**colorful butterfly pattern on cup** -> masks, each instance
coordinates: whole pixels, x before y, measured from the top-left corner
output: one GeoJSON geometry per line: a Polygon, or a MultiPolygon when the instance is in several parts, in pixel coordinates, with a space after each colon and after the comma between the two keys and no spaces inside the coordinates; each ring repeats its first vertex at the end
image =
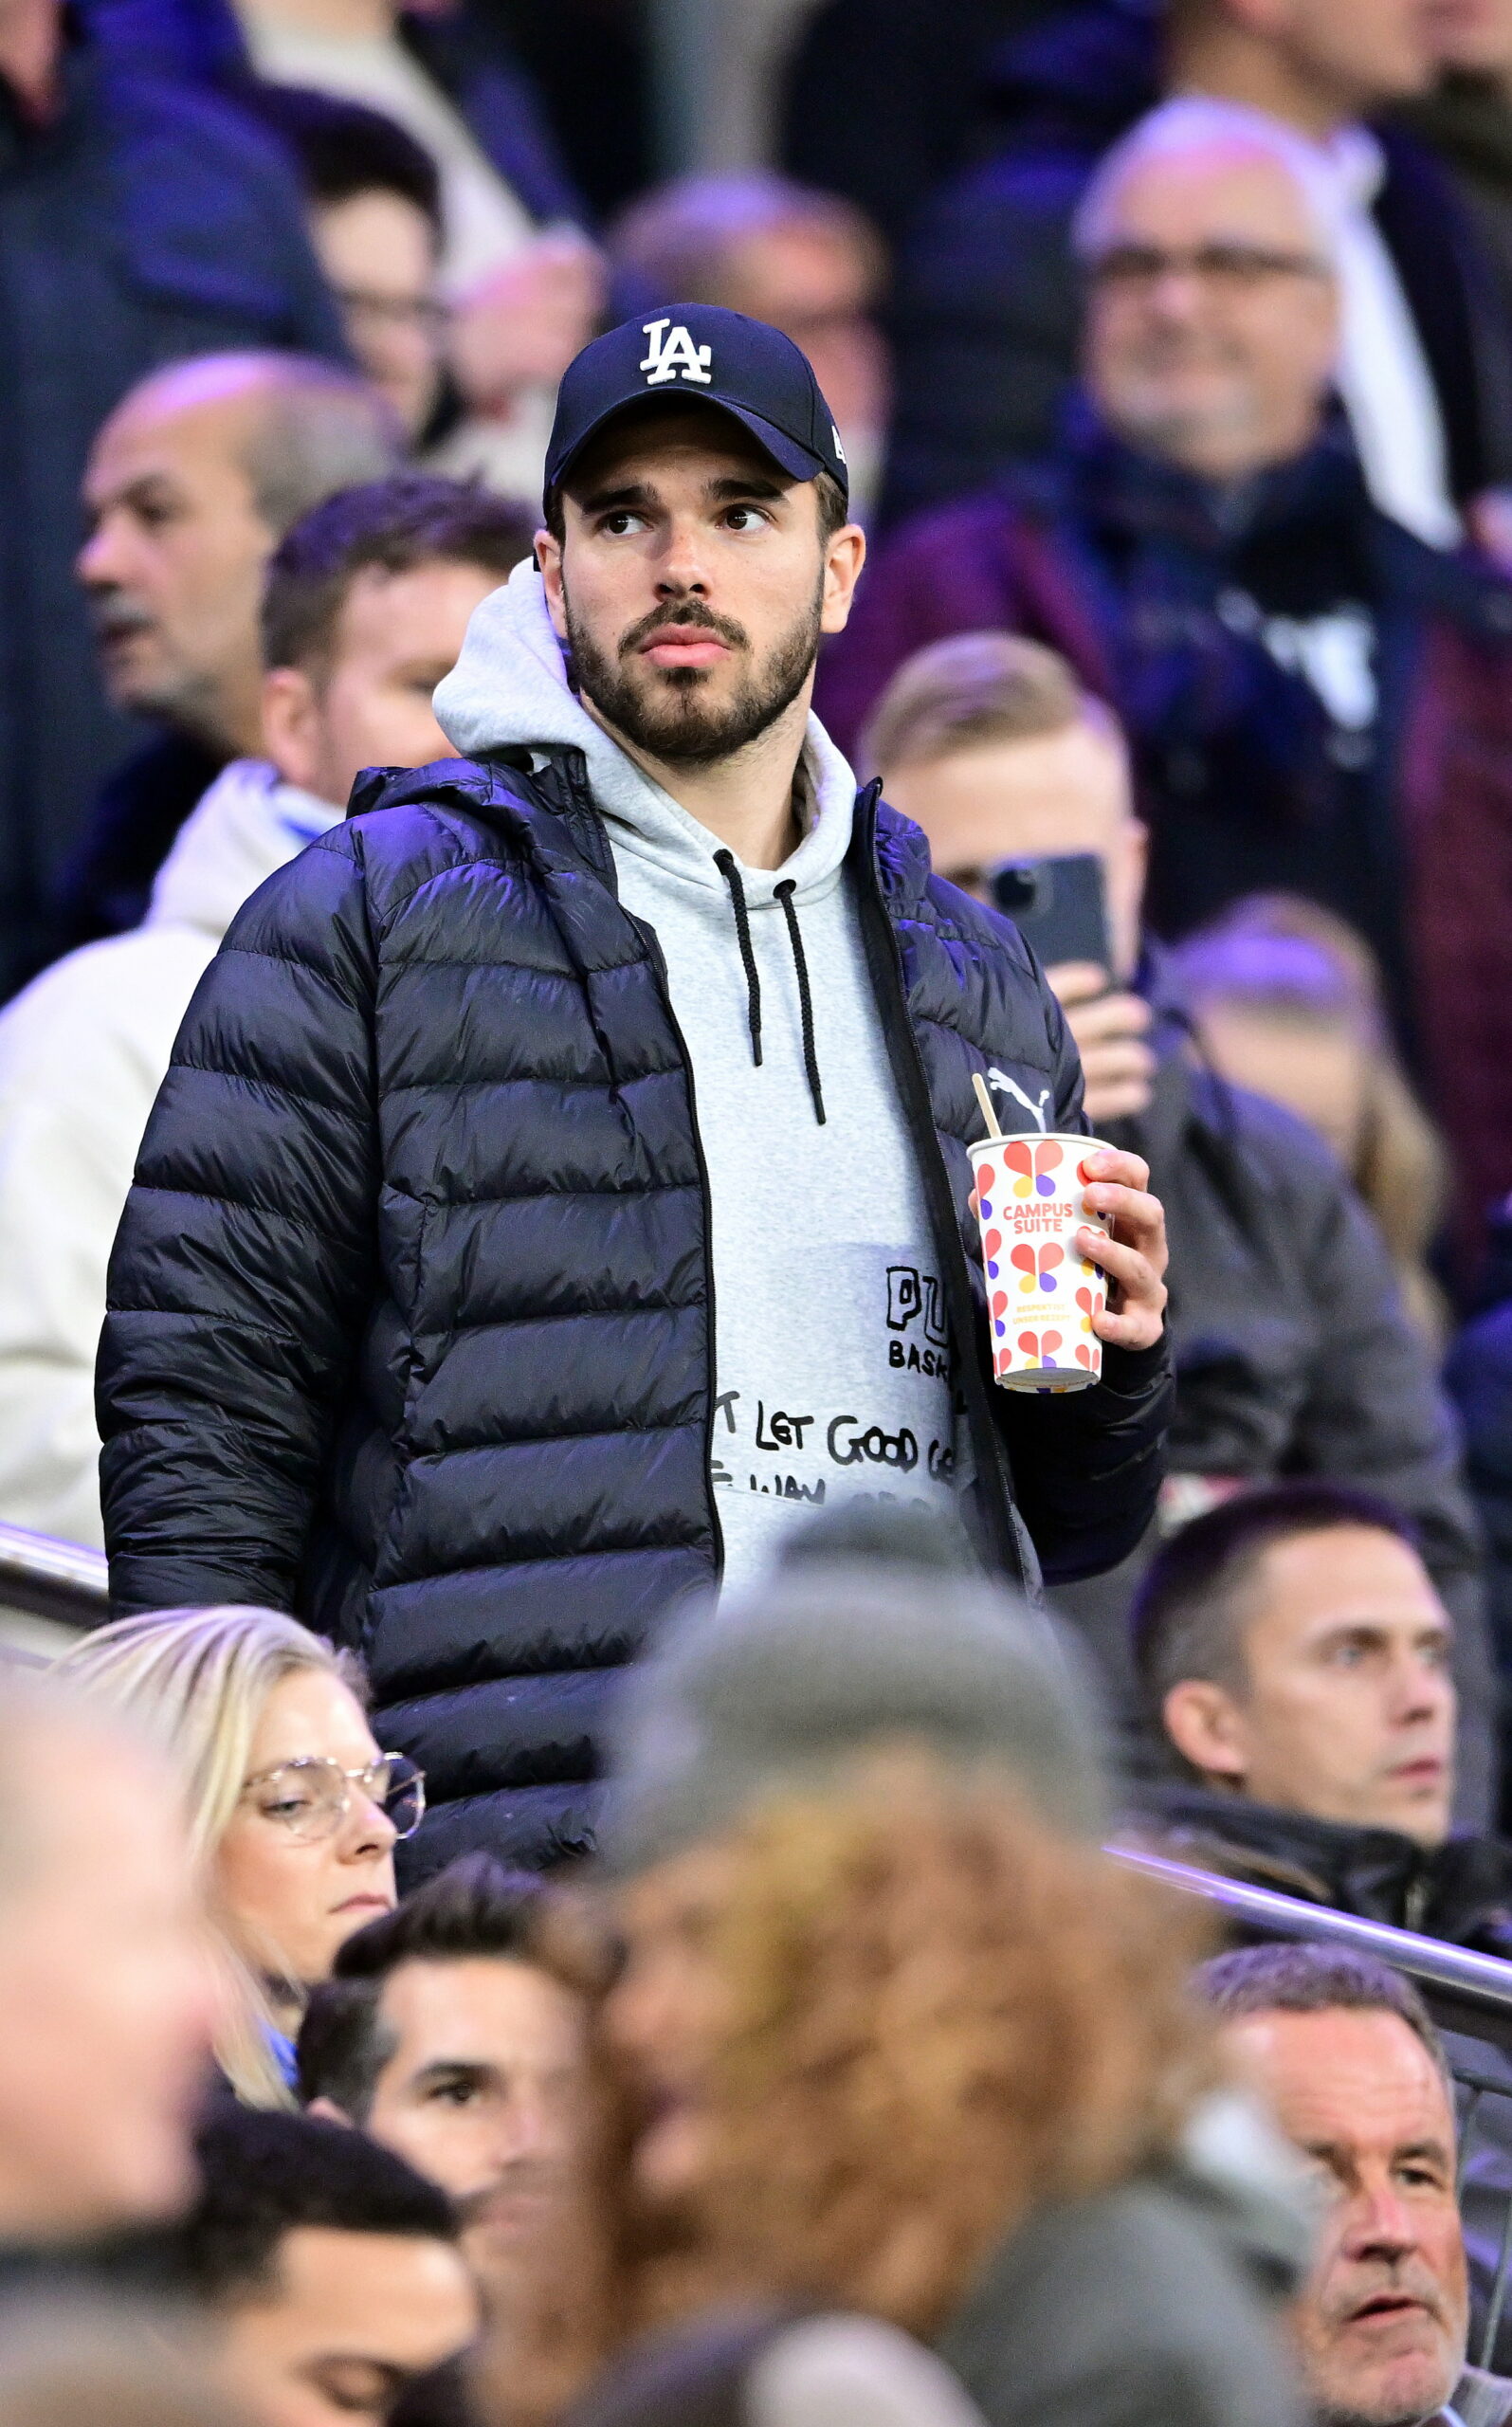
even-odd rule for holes
{"type": "Polygon", "coordinates": [[[1038,1145],[1016,1140],[1008,1142],[1004,1149],[1004,1159],[1010,1170],[1018,1175],[1011,1182],[1013,1195],[1022,1199],[1036,1194],[1050,1197],[1057,1192],[1053,1174],[1064,1159],[1063,1150],[1058,1144],[1047,1142],[1038,1145]]]}
{"type": "Polygon", "coordinates": [[[1041,1332],[1027,1330],[1018,1335],[1017,1347],[1026,1359],[1053,1370],[1058,1366],[1056,1353],[1063,1345],[1062,1336],[1058,1330],[1050,1329],[1041,1332]]]}
{"type": "Polygon", "coordinates": [[[1064,1249],[1058,1244],[1051,1242],[1035,1248],[1027,1243],[1014,1246],[1011,1251],[1010,1260],[1015,1268],[1025,1276],[1018,1285],[1023,1294],[1045,1294],[1056,1289],[1056,1269],[1065,1260],[1064,1249]]]}

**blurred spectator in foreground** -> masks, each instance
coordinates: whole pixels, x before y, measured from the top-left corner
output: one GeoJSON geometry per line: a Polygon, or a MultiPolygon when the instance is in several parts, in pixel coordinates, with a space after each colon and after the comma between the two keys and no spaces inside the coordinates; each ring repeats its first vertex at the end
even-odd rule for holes
{"type": "Polygon", "coordinates": [[[64,1657],[58,1672],[141,1724],[162,1743],[186,1779],[193,1846],[209,1880],[211,1911],[233,1988],[216,2051],[225,2081],[240,2100],[258,2107],[293,2106],[294,2053],[291,2039],[310,1986],[326,1977],[342,1941],[395,1900],[392,1852],[396,1837],[412,1833],[424,1809],[423,1783],[410,1762],[380,1751],[367,1724],[357,1664],[281,1613],[243,1608],[209,1608],[116,1621],[96,1631],[64,1657]]]}
{"type": "MultiPolygon", "coordinates": [[[[681,2223],[665,2277],[648,2261],[642,2304],[801,2294],[871,2311],[934,2342],[990,2422],[1249,2422],[1293,2416],[1253,2288],[1283,2291],[1306,2244],[1299,2215],[1245,2164],[1199,2163],[1186,2131],[1209,2077],[1183,2004],[1189,1921],[1117,1874],[1096,1845],[1103,1803],[1090,1715],[1047,1623],[991,1586],[938,1564],[858,1562],[856,1514],[827,1557],[825,1522],[765,1593],[683,1616],[627,1681],[604,1847],[618,1879],[628,1961],[605,2018],[645,2104],[633,2181],[647,2211],[681,2223]]],[[[907,1517],[883,1509],[875,1520],[879,1548],[907,1517]]]]}
{"type": "Polygon", "coordinates": [[[746,2306],[731,2316],[723,2312],[683,2333],[659,2337],[625,2359],[568,2416],[567,2427],[982,2427],[981,2415],[967,2399],[953,2372],[911,2339],[878,2320],[853,2315],[795,2316],[780,2308],[765,2312],[746,2306]]]}
{"type": "MultiPolygon", "coordinates": [[[[1162,1504],[1172,1521],[1240,1487],[1300,1474],[1370,1481],[1421,1527],[1436,1582],[1457,1614],[1465,1737],[1464,1813],[1484,1821],[1494,1808],[1498,1696],[1485,1637],[1476,1528],[1461,1480],[1456,1432],[1429,1350],[1408,1318],[1384,1247],[1335,1159],[1289,1112],[1230,1082],[1245,1077],[1218,1052],[1206,1069],[1191,1054],[1187,994],[1168,957],[1144,936],[1141,921],[1146,833],[1134,813],[1126,752],[1109,711],[1082,690],[1066,661],[1036,643],[985,632],[934,645],[899,669],[874,712],[864,739],[864,763],[882,776],[889,801],[922,826],[938,873],[988,902],[993,867],[1047,855],[1095,853],[1103,869],[1111,966],[1069,965],[1048,971],[1081,1053],[1091,1125],[1146,1159],[1174,1240],[1169,1322],[1178,1381],[1162,1504]]],[[[1154,1541],[1113,1574],[1061,1589],[1056,1599],[1095,1645],[1120,1704],[1132,1716],[1136,1701],[1124,1633],[1128,1598],[1154,1541]]]]}
{"type": "Polygon", "coordinates": [[[926,210],[901,258],[893,319],[899,346],[900,403],[885,502],[889,518],[972,489],[1045,447],[1074,368],[1081,296],[1069,228],[1100,154],[1165,93],[1235,105],[1296,145],[1336,226],[1343,312],[1338,381],[1371,492],[1379,507],[1433,547],[1453,545],[1464,509],[1512,471],[1512,428],[1505,402],[1512,373],[1512,331],[1496,274],[1443,171],[1416,139],[1395,128],[1370,130],[1359,121],[1382,107],[1427,92],[1434,68],[1424,0],[1301,0],[1285,9],[1257,9],[1246,0],[1185,0],[1163,13],[1095,2],[1026,35],[1006,97],[1019,123],[993,156],[952,185],[926,210]]]}
{"type": "Polygon", "coordinates": [[[1448,1309],[1427,1261],[1447,1208],[1448,1177],[1444,1149],[1409,1086],[1390,1033],[1377,968],[1356,932],[1327,911],[1295,897],[1262,895],[1238,902],[1217,923],[1188,938],[1170,957],[1174,982],[1197,1029],[1200,1052],[1219,1075],[1289,1108],[1324,1139],[1373,1215],[1391,1254],[1407,1306],[1426,1341],[1442,1350],[1448,1328],[1448,1309]]]}
{"type": "Polygon", "coordinates": [[[88,0],[103,40],[179,74],[209,77],[234,97],[252,76],[319,91],[383,112],[426,149],[439,170],[444,243],[442,297],[454,309],[453,348],[462,386],[485,423],[468,460],[447,459],[448,471],[478,471],[503,493],[534,497],[538,490],[556,383],[592,331],[604,302],[601,259],[577,227],[581,213],[528,82],[495,29],[470,9],[425,6],[403,11],[388,0],[197,0],[192,18],[168,0],[88,0]]]}
{"type": "Polygon", "coordinates": [[[396,467],[401,435],[386,405],[356,376],[300,358],[253,355],[202,357],[151,377],[129,394],[95,439],[82,489],[89,532],[78,560],[106,687],[115,704],[159,726],[159,734],[108,781],[67,876],[64,908],[69,942],[80,943],[133,926],[144,913],[153,878],[184,820],[209,783],[231,758],[260,752],[262,664],[257,622],[267,558],[288,527],[327,495],[396,467]]]}
{"type": "Polygon", "coordinates": [[[1426,547],[1371,503],[1346,430],[1326,405],[1337,334],[1336,219],[1296,139],[1247,112],[1192,101],[1169,106],[1109,158],[1089,192],[1081,223],[1092,288],[1086,351],[1088,391],[1054,456],[1015,484],[919,522],[884,552],[820,674],[819,708],[847,744],[895,666],[924,643],[962,630],[1018,629],[1063,649],[1088,686],[1115,704],[1130,739],[1140,813],[1152,833],[1149,915],[1157,933],[1175,939],[1247,892],[1280,887],[1321,903],[1353,923],[1380,960],[1394,1026],[1413,1049],[1472,1217],[1512,1182],[1512,931],[1491,906],[1512,890],[1512,840],[1501,771],[1512,747],[1512,589],[1502,575],[1426,547]]]}
{"type": "Polygon", "coordinates": [[[429,695],[457,659],[472,610],[531,548],[532,520],[502,501],[424,475],[404,475],[338,494],[295,526],[278,550],[266,589],[261,727],[267,755],[231,760],[183,826],[155,881],[146,922],[137,931],[84,947],[49,968],[0,1013],[0,1517],[89,1546],[102,1542],[93,1381],[110,1252],[146,1123],[192,992],[241,903],[270,873],[340,821],[351,786],[366,765],[410,765],[447,755],[429,695]]]}
{"type": "Polygon", "coordinates": [[[1270,1943],[1219,1956],[1201,1968],[1197,1985],[1221,2020],[1224,2046],[1321,2177],[1324,2195],[1321,2241],[1308,2284],[1289,2320],[1319,2427],[1500,2427],[1512,2414],[1512,2382],[1466,2366],[1468,2308],[1465,2246],[1456,2197],[1454,2089],[1446,2051],[1414,1985],[1371,1957],[1318,1946],[1270,1943]]]}
{"type": "Polygon", "coordinates": [[[314,1991],[299,2035],[299,2084],[309,2111],[358,2126],[406,2158],[451,2195],[463,2222],[462,2248],[485,2295],[488,2378],[503,2387],[511,2427],[537,2417],[555,2418],[589,2371],[597,2351],[606,2289],[594,2265],[599,2117],[588,2039],[589,2018],[613,1976],[617,1950],[574,1897],[478,1852],[460,1857],[342,1944],[331,1980],[314,1991]]]}
{"type": "Polygon", "coordinates": [[[402,127],[377,111],[299,87],[254,86],[247,102],[286,145],[299,170],[309,208],[312,242],[340,310],[348,345],[366,376],[389,403],[411,446],[418,446],[435,417],[441,398],[448,316],[437,283],[443,238],[440,174],[430,155],[402,127]]]}
{"type": "Polygon", "coordinates": [[[339,326],[306,239],[296,187],[275,144],[212,98],[176,90],[99,52],[56,0],[27,0],[0,18],[0,264],[4,269],[5,442],[0,448],[0,520],[9,535],[0,596],[8,666],[0,705],[0,826],[7,879],[0,912],[0,998],[47,956],[44,909],[100,780],[131,742],[130,729],[111,715],[96,675],[85,615],[72,577],[80,484],[95,432],[127,390],[158,363],[224,347],[287,347],[339,356],[339,326]]]}
{"type": "Polygon", "coordinates": [[[76,2295],[37,2299],[35,2292],[24,2301],[0,2302],[0,2427],[256,2427],[250,2414],[226,2398],[198,2359],[176,2347],[180,2321],[155,2308],[76,2295]]]}
{"type": "Polygon", "coordinates": [[[397,2156],[362,2134],[306,2117],[226,2110],[202,2128],[196,2142],[203,2186],[176,2238],[179,2266],[209,2329],[211,2358],[227,2390],[261,2427],[335,2427],[353,2418],[384,2427],[407,2392],[463,2353],[478,2332],[478,2300],[458,2249],[456,2217],[444,2194],[397,2156]]]}
{"type": "Polygon", "coordinates": [[[53,2265],[63,2268],[98,2235],[173,2215],[192,2190],[190,2117],[200,2096],[220,2001],[177,1789],[157,1754],[123,1724],[92,1704],[27,1680],[12,1664],[0,1678],[0,2289],[25,2291],[53,2265]]]}
{"type": "Polygon", "coordinates": [[[683,301],[720,304],[779,328],[806,353],[840,430],[849,472],[851,512],[864,523],[876,498],[889,404],[885,346],[875,318],[886,275],[885,252],[874,228],[852,204],[774,174],[685,176],[643,197],[624,211],[608,237],[610,263],[632,302],[652,311],[683,301]]]}
{"type": "Polygon", "coordinates": [[[1192,1522],[1163,1548],[1145,1578],[1132,1615],[1135,1659],[1150,1707],[1191,1782],[1148,1789],[1143,1800],[1177,1848],[1202,1863],[1349,1912],[1502,1955],[1512,1955],[1512,1849],[1488,1836],[1453,1835],[1455,1693],[1451,1674],[1451,1624],[1399,1513],[1375,1495],[1333,1485],[1290,1483],[1235,1498],[1192,1522]]]}

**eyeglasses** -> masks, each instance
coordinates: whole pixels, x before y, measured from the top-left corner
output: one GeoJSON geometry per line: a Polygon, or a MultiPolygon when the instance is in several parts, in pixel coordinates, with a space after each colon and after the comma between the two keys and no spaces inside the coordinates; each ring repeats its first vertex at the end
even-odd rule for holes
{"type": "Polygon", "coordinates": [[[281,1764],[247,1779],[240,1797],[296,1842],[308,1843],[333,1834],[351,1810],[353,1787],[384,1813],[401,1840],[413,1835],[425,1813],[424,1773],[403,1755],[384,1754],[364,1768],[345,1769],[328,1757],[301,1757],[281,1764]]]}
{"type": "Polygon", "coordinates": [[[396,327],[403,326],[418,329],[428,337],[439,339],[448,329],[452,317],[450,307],[439,300],[423,297],[405,298],[364,289],[341,287],[336,290],[337,299],[343,311],[369,320],[396,327]]]}
{"type": "Polygon", "coordinates": [[[1095,286],[1128,293],[1152,287],[1168,276],[1191,275],[1211,290],[1229,295],[1248,294],[1271,280],[1287,277],[1322,279],[1330,275],[1328,265],[1317,255],[1298,250],[1276,249],[1234,242],[1214,242],[1187,248],[1168,249],[1136,244],[1115,245],[1088,262],[1088,273],[1095,286]]]}

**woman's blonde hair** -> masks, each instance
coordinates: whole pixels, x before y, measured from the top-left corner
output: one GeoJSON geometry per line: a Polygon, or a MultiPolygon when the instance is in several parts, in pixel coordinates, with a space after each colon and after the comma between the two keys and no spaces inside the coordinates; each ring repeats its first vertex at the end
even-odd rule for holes
{"type": "Polygon", "coordinates": [[[706,2092],[706,2162],[689,2214],[712,2271],[698,2290],[837,2300],[932,2339],[947,2320],[994,2246],[1044,2203],[1104,2190],[1174,2150],[1194,2098],[1218,2077],[1211,2028],[1186,1994],[1190,1966],[1207,1945],[1207,1922],[1087,1844],[1053,1833],[1006,1781],[953,1778],[930,1756],[901,1749],[870,1760],[843,1790],[774,1799],[732,1834],[710,1954],[720,1977],[721,2040],[706,2092]]]}
{"type": "MultiPolygon", "coordinates": [[[[168,1752],[185,1782],[191,1847],[208,1878],[246,1784],[251,1743],[270,1692],[290,1675],[311,1671],[331,1675],[366,1704],[366,1680],[357,1662],[283,1614],[252,1606],[222,1605],[164,1611],[107,1623],[63,1655],[55,1671],[92,1695],[133,1713],[168,1752]]],[[[259,2108],[295,2105],[269,2044],[273,2007],[248,1961],[227,1941],[225,1953],[232,1975],[231,2016],[216,2046],[216,2057],[238,2097],[259,2108]]]]}
{"type": "Polygon", "coordinates": [[[1367,943],[1345,922],[1313,903],[1283,893],[1248,896],[1173,951],[1173,964],[1199,1028],[1204,1006],[1223,1002],[1265,1019],[1355,1041],[1364,1062],[1363,1117],[1350,1177],[1382,1233],[1411,1316],[1433,1344],[1442,1349],[1449,1328],[1448,1309],[1426,1261],[1448,1199],[1448,1158],[1442,1141],[1410,1085],[1389,1032],[1378,965],[1367,943]]]}

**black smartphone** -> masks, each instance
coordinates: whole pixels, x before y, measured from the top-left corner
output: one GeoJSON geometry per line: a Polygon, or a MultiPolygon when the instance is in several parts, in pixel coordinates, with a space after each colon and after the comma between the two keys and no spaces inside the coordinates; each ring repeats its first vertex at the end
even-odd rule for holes
{"type": "Polygon", "coordinates": [[[1110,971],[1112,962],[1102,861],[1097,853],[1075,853],[1000,863],[988,872],[993,905],[1013,921],[1045,968],[1074,961],[1094,963],[1110,971]]]}

